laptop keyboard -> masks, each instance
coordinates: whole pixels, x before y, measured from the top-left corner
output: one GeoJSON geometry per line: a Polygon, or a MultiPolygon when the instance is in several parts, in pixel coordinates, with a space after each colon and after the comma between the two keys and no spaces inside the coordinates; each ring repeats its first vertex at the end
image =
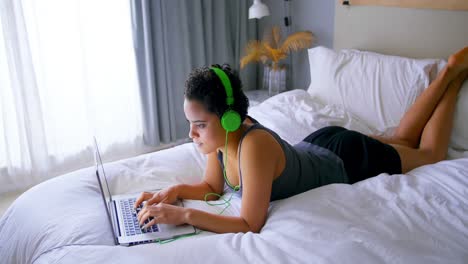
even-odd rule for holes
{"type": "MultiPolygon", "coordinates": [[[[125,200],[119,200],[122,211],[123,217],[123,221],[125,228],[125,233],[127,236],[138,235],[143,233],[147,233],[158,232],[159,230],[157,225],[151,226],[145,229],[141,229],[138,220],[137,216],[143,207],[142,203],[138,208],[134,209],[134,205],[136,201],[136,198],[132,198],[125,200]]],[[[154,217],[150,217],[145,221],[144,225],[150,222],[154,217]]]]}

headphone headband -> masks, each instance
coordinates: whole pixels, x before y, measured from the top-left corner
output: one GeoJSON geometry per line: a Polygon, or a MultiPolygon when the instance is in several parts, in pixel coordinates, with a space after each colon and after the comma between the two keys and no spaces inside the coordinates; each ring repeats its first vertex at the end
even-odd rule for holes
{"type": "Polygon", "coordinates": [[[228,76],[227,75],[222,69],[215,67],[211,67],[210,69],[218,76],[222,83],[224,88],[225,88],[226,94],[227,95],[226,102],[229,107],[234,103],[234,99],[232,90],[231,83],[228,76]]]}
{"type": "Polygon", "coordinates": [[[233,93],[230,80],[226,73],[222,69],[214,67],[209,68],[219,77],[226,92],[227,98],[226,97],[227,108],[220,118],[221,118],[221,123],[223,128],[228,132],[233,132],[237,130],[240,126],[242,122],[239,113],[233,109],[234,100],[233,93]]]}

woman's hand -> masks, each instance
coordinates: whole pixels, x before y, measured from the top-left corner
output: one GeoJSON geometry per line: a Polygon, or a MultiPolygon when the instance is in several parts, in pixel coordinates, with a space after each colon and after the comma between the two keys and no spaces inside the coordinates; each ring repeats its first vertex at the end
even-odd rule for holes
{"type": "Polygon", "coordinates": [[[172,204],[176,202],[178,198],[178,192],[176,186],[172,186],[155,193],[145,192],[144,191],[136,201],[134,207],[135,208],[139,207],[142,202],[147,201],[145,205],[145,206],[149,206],[155,204],[163,203],[172,204]]]}
{"type": "Polygon", "coordinates": [[[148,218],[152,217],[153,219],[146,224],[143,228],[149,227],[155,224],[169,224],[180,225],[186,223],[187,216],[187,208],[182,207],[169,204],[161,203],[157,203],[159,204],[154,204],[149,206],[145,206],[140,212],[137,217],[139,222],[140,226],[142,226],[148,218]]]}

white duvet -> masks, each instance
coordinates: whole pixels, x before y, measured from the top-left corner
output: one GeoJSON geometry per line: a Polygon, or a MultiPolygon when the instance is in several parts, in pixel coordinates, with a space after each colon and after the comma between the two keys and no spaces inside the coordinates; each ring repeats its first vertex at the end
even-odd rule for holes
{"type": "MultiPolygon", "coordinates": [[[[92,168],[84,169],[55,178],[32,188],[17,199],[0,220],[0,263],[237,263],[468,263],[468,158],[445,161],[418,168],[405,175],[392,175],[384,174],[353,185],[335,184],[321,187],[287,199],[271,203],[268,219],[261,233],[216,234],[208,232],[161,245],[156,243],[130,247],[114,246],[98,187],[92,168]]],[[[190,183],[199,181],[203,175],[204,157],[189,143],[173,148],[112,163],[104,164],[113,194],[140,192],[144,190],[160,188],[180,182],[190,183]]],[[[297,142],[315,130],[326,125],[340,125],[367,133],[374,132],[338,107],[323,106],[317,103],[303,90],[294,90],[276,96],[250,109],[249,113],[264,125],[274,130],[282,137],[291,143],[297,142]]],[[[223,208],[213,208],[199,201],[186,201],[187,206],[218,212],[223,208]]],[[[231,206],[224,214],[239,215],[240,201],[234,197],[231,206]]]]}

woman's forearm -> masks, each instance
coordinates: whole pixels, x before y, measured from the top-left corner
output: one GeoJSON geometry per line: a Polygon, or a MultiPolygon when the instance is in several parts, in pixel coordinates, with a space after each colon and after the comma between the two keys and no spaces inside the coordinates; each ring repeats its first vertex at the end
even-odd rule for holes
{"type": "MultiPolygon", "coordinates": [[[[203,200],[205,200],[205,195],[209,193],[214,193],[214,190],[207,183],[203,181],[203,182],[196,184],[180,184],[173,187],[176,191],[177,193],[177,197],[180,199],[203,200]]],[[[219,197],[215,195],[208,195],[206,200],[217,200],[219,197]]]]}
{"type": "MultiPolygon", "coordinates": [[[[185,208],[185,222],[201,229],[217,233],[228,233],[247,232],[251,231],[258,232],[261,230],[252,230],[244,219],[240,217],[226,216],[218,215],[190,208],[185,208]]],[[[181,199],[204,200],[207,193],[212,193],[214,192],[210,186],[205,182],[202,182],[198,184],[182,184],[174,186],[178,194],[178,198],[181,199]]],[[[209,195],[206,200],[217,200],[219,197],[215,195],[209,195]]]]}
{"type": "Polygon", "coordinates": [[[248,224],[243,218],[239,217],[228,216],[218,215],[214,214],[191,208],[186,208],[185,218],[185,222],[196,227],[200,229],[209,231],[217,233],[234,233],[241,232],[245,233],[250,231],[258,233],[261,230],[252,230],[248,224]]]}

